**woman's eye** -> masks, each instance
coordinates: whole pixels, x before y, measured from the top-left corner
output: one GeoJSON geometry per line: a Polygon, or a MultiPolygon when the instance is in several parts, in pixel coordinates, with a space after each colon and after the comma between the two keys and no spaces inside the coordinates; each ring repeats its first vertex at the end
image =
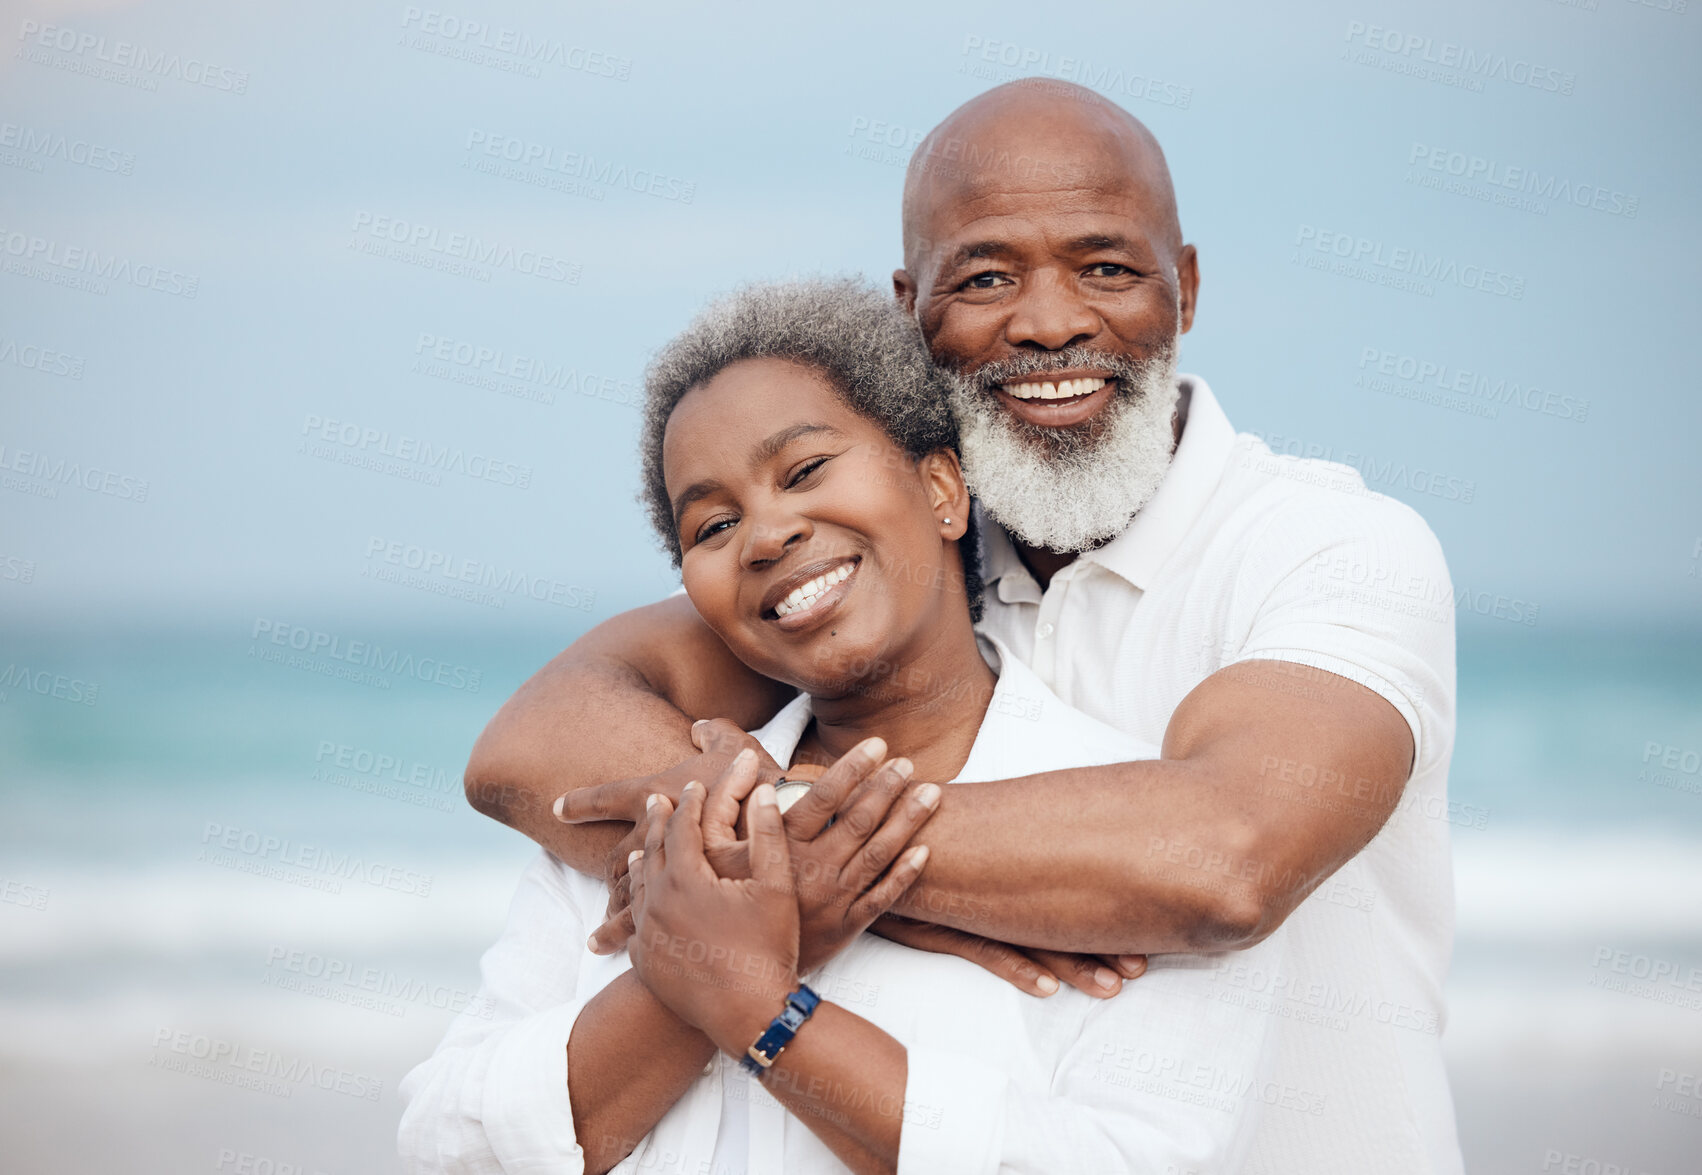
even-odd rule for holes
{"type": "Polygon", "coordinates": [[[820,457],[807,462],[802,466],[786,481],[786,488],[790,489],[796,487],[827,462],[828,457],[820,457]]]}
{"type": "Polygon", "coordinates": [[[737,520],[729,518],[721,518],[707,523],[697,532],[695,541],[699,543],[706,541],[722,531],[723,527],[730,527],[737,520]]]}

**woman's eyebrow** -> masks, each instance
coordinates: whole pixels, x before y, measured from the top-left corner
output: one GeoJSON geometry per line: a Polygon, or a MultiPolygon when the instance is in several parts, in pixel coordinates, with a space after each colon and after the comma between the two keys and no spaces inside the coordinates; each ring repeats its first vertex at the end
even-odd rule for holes
{"type": "Polygon", "coordinates": [[[760,464],[772,459],[776,456],[795,440],[803,436],[818,432],[841,436],[845,435],[836,428],[824,423],[800,423],[778,431],[772,434],[753,449],[753,465],[760,464]]]}
{"type": "MultiPolygon", "coordinates": [[[[845,435],[839,429],[824,423],[800,423],[775,432],[758,444],[753,451],[752,466],[759,465],[774,458],[795,440],[803,436],[819,432],[841,438],[845,435]]],[[[711,479],[693,483],[673,499],[672,507],[676,529],[684,512],[691,504],[723,488],[721,482],[711,479]]]]}

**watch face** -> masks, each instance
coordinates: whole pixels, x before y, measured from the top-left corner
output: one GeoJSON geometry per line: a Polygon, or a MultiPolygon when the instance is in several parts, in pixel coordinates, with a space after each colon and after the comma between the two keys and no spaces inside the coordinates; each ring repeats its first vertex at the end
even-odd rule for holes
{"type": "Polygon", "coordinates": [[[809,791],[812,785],[810,781],[786,779],[782,778],[776,785],[776,796],[778,809],[783,814],[809,791]]]}

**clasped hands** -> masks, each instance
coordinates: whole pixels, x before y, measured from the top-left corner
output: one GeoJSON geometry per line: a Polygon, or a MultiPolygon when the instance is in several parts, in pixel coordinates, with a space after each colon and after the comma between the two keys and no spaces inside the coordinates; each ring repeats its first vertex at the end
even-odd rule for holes
{"type": "Polygon", "coordinates": [[[757,1036],[804,973],[840,952],[919,877],[928,855],[926,846],[905,847],[938,804],[939,786],[925,783],[902,799],[907,764],[899,759],[867,777],[849,800],[846,817],[810,840],[809,862],[794,862],[772,783],[757,781],[757,755],[744,748],[709,789],[696,779],[685,783],[677,806],[659,792],[646,798],[645,846],[628,854],[631,933],[627,944],[638,979],[681,1020],[703,1031],[723,1050],[738,1056],[757,1036]],[[711,863],[741,859],[749,866],[742,876],[730,876],[711,863]],[[736,837],[742,803],[747,798],[748,840],[736,837]]]}
{"type": "MultiPolygon", "coordinates": [[[[937,785],[910,783],[908,761],[883,759],[886,747],[879,739],[868,739],[828,766],[806,795],[785,814],[782,821],[791,869],[806,889],[821,888],[827,904],[805,898],[822,927],[802,926],[802,971],[830,957],[827,934],[845,934],[848,912],[841,875],[853,855],[867,848],[871,864],[889,847],[896,854],[933,811],[933,804],[918,808],[917,795],[939,796],[937,785]],[[879,847],[872,845],[895,798],[909,794],[893,813],[907,822],[891,826],[879,847]],[[900,828],[908,828],[903,841],[894,840],[900,828]]],[[[611,894],[607,919],[590,938],[593,951],[610,954],[626,944],[636,928],[628,864],[631,854],[645,845],[659,816],[650,796],[662,796],[668,820],[689,780],[720,780],[741,750],[754,755],[754,779],[770,783],[783,772],[754,739],[732,722],[719,719],[695,723],[691,735],[699,753],[663,772],[582,789],[557,799],[554,812],[567,823],[622,820],[634,825],[609,858],[606,874],[611,894]]],[[[1034,996],[1053,995],[1062,981],[1094,997],[1110,997],[1145,970],[1145,959],[1139,955],[1102,956],[1020,947],[958,929],[882,912],[868,929],[912,948],[961,956],[1034,996]]],[[[706,828],[702,853],[717,878],[751,878],[750,842],[735,837],[737,799],[730,819],[724,798],[715,810],[714,832],[706,828]]],[[[876,869],[860,868],[858,877],[876,878],[892,857],[876,869]]],[[[737,793],[743,799],[754,784],[737,793]]]]}

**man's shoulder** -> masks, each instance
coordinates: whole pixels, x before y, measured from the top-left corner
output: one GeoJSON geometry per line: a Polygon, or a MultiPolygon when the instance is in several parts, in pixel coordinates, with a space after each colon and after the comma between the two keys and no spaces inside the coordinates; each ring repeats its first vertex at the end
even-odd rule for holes
{"type": "Polygon", "coordinates": [[[1423,492],[1449,489],[1449,481],[1439,481],[1423,469],[1367,463],[1353,452],[1343,452],[1344,462],[1274,451],[1262,437],[1247,433],[1238,434],[1210,513],[1218,514],[1213,532],[1259,555],[1306,558],[1357,546],[1401,562],[1432,564],[1446,574],[1440,543],[1425,518],[1410,505],[1366,486],[1365,472],[1415,485],[1423,492]]]}

